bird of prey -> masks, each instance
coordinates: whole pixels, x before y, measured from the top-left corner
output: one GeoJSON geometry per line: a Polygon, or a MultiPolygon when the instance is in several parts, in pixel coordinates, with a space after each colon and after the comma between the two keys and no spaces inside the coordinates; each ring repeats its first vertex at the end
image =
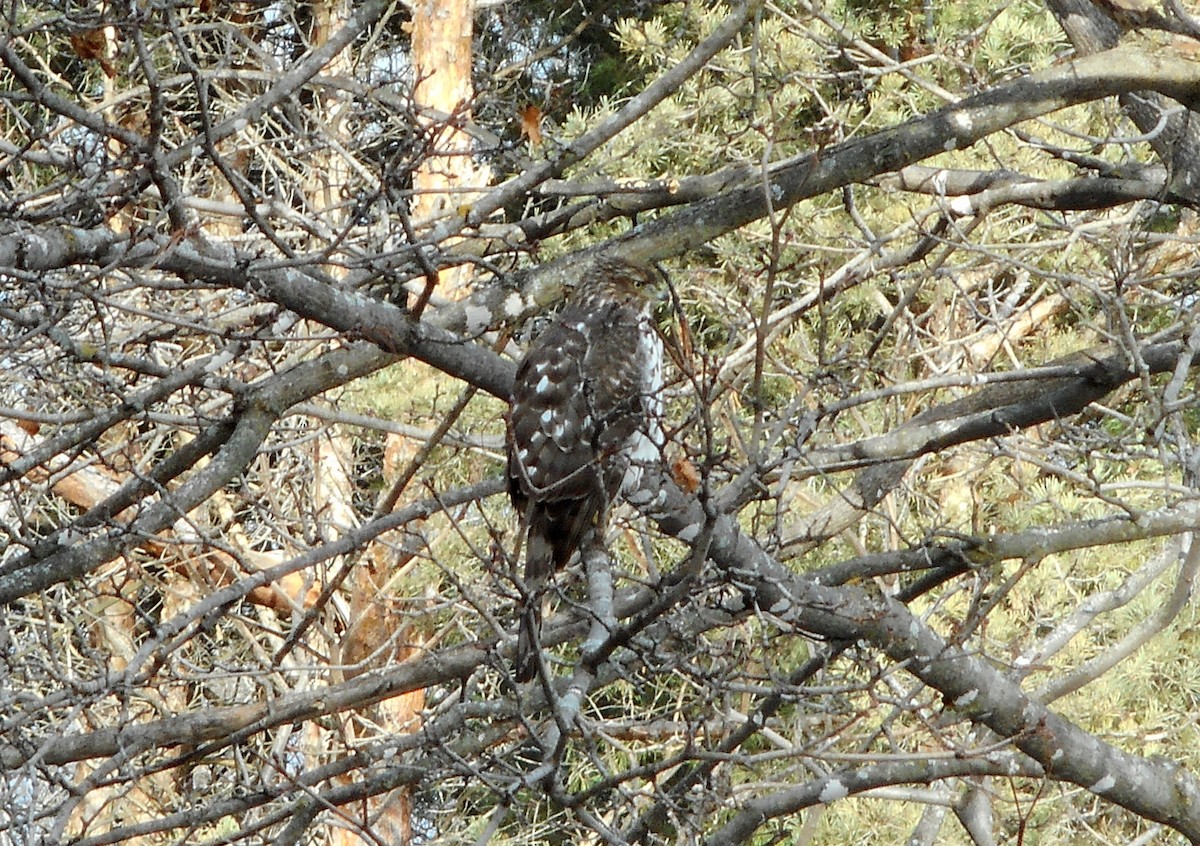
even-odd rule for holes
{"type": "Polygon", "coordinates": [[[662,433],[663,345],[655,326],[652,311],[653,298],[663,286],[659,270],[620,259],[599,259],[584,272],[563,308],[529,347],[517,373],[510,408],[507,444],[509,493],[525,533],[524,606],[521,616],[514,675],[518,682],[527,682],[536,674],[543,598],[552,574],[564,567],[593,531],[602,539],[609,509],[617,495],[637,491],[645,466],[661,461],[662,433]]]}

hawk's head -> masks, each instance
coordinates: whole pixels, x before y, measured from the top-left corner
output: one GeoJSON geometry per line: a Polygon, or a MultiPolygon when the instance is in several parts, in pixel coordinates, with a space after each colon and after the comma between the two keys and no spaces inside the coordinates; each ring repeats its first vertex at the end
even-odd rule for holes
{"type": "Polygon", "coordinates": [[[668,288],[665,274],[657,267],[637,263],[617,257],[604,256],[596,258],[583,273],[567,301],[567,307],[589,308],[602,304],[619,303],[632,306],[638,309],[649,308],[666,297],[668,288]]]}

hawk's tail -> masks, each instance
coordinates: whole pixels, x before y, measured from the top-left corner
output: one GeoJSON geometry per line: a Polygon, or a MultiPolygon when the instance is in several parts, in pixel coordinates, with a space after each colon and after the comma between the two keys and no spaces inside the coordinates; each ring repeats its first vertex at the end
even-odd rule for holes
{"type": "Polygon", "coordinates": [[[536,675],[539,664],[540,636],[544,596],[550,576],[553,571],[553,548],[547,540],[545,529],[540,525],[532,525],[528,535],[524,579],[524,606],[520,616],[517,646],[514,669],[514,678],[519,683],[529,682],[536,675]]]}
{"type": "Polygon", "coordinates": [[[540,596],[529,598],[520,616],[518,638],[514,669],[514,678],[519,684],[531,681],[537,673],[539,661],[541,615],[542,600],[540,596]]]}

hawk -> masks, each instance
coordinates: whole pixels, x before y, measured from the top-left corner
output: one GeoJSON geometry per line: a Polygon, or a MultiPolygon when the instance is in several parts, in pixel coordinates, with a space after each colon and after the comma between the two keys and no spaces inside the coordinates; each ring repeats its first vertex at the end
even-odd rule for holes
{"type": "Polygon", "coordinates": [[[591,531],[602,532],[610,505],[618,494],[637,491],[645,466],[660,459],[663,442],[662,428],[663,346],[652,320],[650,290],[662,287],[659,271],[621,259],[599,259],[585,271],[562,310],[532,343],[518,369],[512,396],[507,443],[509,493],[525,534],[525,606],[521,614],[514,676],[518,682],[527,682],[536,674],[543,596],[552,573],[564,567],[591,531]]]}

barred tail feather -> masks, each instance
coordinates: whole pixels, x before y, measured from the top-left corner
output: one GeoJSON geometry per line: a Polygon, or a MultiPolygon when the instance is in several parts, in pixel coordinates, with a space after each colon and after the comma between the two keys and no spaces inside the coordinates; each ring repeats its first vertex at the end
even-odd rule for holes
{"type": "Polygon", "coordinates": [[[544,515],[535,514],[531,520],[527,541],[523,585],[525,593],[524,604],[520,617],[514,675],[517,682],[524,683],[533,679],[537,672],[543,602],[547,585],[554,568],[554,550],[547,537],[544,515]]]}
{"type": "Polygon", "coordinates": [[[542,598],[530,597],[520,617],[517,647],[514,668],[514,678],[519,683],[529,682],[536,676],[539,663],[541,612],[542,598]]]}

